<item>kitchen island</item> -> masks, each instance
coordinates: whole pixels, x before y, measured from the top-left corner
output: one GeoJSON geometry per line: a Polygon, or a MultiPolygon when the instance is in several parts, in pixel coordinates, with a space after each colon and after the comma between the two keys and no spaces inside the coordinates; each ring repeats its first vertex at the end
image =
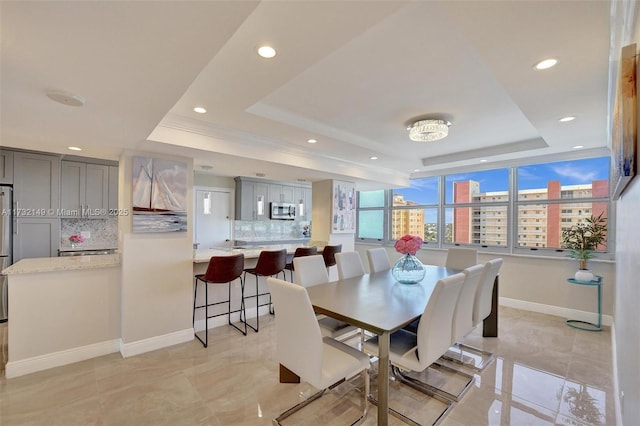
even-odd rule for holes
{"type": "Polygon", "coordinates": [[[10,378],[119,351],[120,329],[120,254],[106,255],[39,258],[23,259],[2,271],[8,278],[9,295],[8,348],[8,361],[6,365],[6,377],[10,378]]]}

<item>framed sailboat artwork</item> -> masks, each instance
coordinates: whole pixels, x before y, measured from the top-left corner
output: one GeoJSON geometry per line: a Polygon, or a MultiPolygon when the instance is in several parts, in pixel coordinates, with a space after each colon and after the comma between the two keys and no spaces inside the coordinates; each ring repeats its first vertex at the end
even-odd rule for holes
{"type": "Polygon", "coordinates": [[[187,232],[187,213],[186,209],[187,195],[187,164],[170,160],[144,157],[133,157],[133,211],[133,233],[170,232],[187,232]]]}

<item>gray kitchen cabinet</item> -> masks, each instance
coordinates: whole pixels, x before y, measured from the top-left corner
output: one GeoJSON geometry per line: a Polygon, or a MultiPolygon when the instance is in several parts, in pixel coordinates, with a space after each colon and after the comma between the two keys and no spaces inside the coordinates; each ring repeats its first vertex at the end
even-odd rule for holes
{"type": "Polygon", "coordinates": [[[0,184],[13,184],[13,152],[10,151],[0,150],[0,184]]]}
{"type": "Polygon", "coordinates": [[[109,166],[108,177],[109,184],[108,189],[108,207],[111,212],[109,214],[115,214],[115,212],[118,208],[118,187],[119,183],[118,168],[117,166],[109,166]]]}
{"type": "Polygon", "coordinates": [[[297,213],[296,220],[301,220],[306,221],[310,220],[311,216],[311,189],[306,187],[294,187],[294,202],[296,205],[296,211],[297,213]],[[301,212],[300,206],[303,206],[301,212]]]}
{"type": "Polygon", "coordinates": [[[294,187],[292,186],[281,184],[269,184],[269,202],[282,202],[293,203],[295,202],[294,191],[294,187]]]}
{"type": "Polygon", "coordinates": [[[96,164],[71,161],[61,161],[61,191],[60,208],[62,217],[103,218],[107,216],[109,204],[109,166],[96,164]]]}
{"type": "Polygon", "coordinates": [[[236,205],[235,212],[235,216],[236,220],[252,221],[261,220],[265,220],[269,218],[268,210],[269,204],[267,195],[268,191],[268,184],[257,181],[247,180],[241,177],[236,177],[236,196],[235,201],[236,205]]]}
{"type": "Polygon", "coordinates": [[[51,257],[56,256],[60,241],[60,219],[47,217],[24,217],[16,219],[16,225],[14,230],[13,259],[14,263],[21,259],[30,258],[51,257]]]}
{"type": "Polygon", "coordinates": [[[58,156],[15,151],[14,156],[14,199],[17,211],[17,217],[30,217],[46,215],[48,217],[57,216],[59,207],[60,160],[58,156]]]}

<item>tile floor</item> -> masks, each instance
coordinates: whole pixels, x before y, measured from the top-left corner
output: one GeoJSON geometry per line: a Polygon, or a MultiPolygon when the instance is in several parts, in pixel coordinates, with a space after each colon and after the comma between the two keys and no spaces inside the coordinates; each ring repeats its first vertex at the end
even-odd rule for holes
{"type": "MultiPolygon", "coordinates": [[[[265,316],[259,333],[250,333],[246,338],[230,327],[224,326],[211,331],[208,349],[194,341],[126,359],[114,354],[9,380],[3,378],[6,359],[6,324],[0,324],[0,424],[4,426],[53,425],[268,425],[277,414],[314,392],[311,386],[304,384],[279,384],[273,341],[275,330],[273,317],[265,316]]],[[[615,425],[610,330],[595,333],[568,328],[562,318],[501,307],[499,322],[500,337],[483,339],[477,330],[466,339],[466,343],[492,350],[498,358],[478,376],[471,389],[443,420],[442,426],[493,425],[615,425]]],[[[360,399],[357,389],[347,382],[285,421],[286,424],[333,425],[348,424],[359,415],[360,399]]],[[[444,405],[396,382],[391,382],[391,406],[425,424],[430,424],[444,405]]],[[[365,425],[376,425],[376,407],[370,406],[365,425]]],[[[389,423],[394,425],[404,424],[392,417],[389,423]]],[[[371,390],[376,391],[374,377],[371,390]]]]}

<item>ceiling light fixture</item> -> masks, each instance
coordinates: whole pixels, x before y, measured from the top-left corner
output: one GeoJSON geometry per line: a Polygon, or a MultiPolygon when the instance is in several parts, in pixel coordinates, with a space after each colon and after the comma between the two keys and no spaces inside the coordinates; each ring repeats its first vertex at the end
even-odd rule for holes
{"type": "Polygon", "coordinates": [[[567,116],[559,119],[560,122],[569,122],[575,120],[576,117],[572,116],[567,116]]]}
{"type": "Polygon", "coordinates": [[[276,50],[270,46],[265,45],[258,48],[258,53],[261,57],[266,58],[272,58],[276,56],[276,50]]]}
{"type": "Polygon", "coordinates": [[[543,70],[548,69],[554,66],[558,63],[558,60],[553,58],[549,58],[541,61],[535,64],[534,68],[538,70],[543,70]]]}
{"type": "Polygon", "coordinates": [[[372,156],[371,155],[370,160],[376,160],[379,158],[376,156],[372,156]]]}
{"type": "Polygon", "coordinates": [[[203,114],[207,112],[207,110],[203,107],[197,106],[199,107],[194,107],[193,110],[197,113],[203,114]]]}
{"type": "Polygon", "coordinates": [[[448,134],[448,130],[451,123],[444,120],[434,119],[418,120],[406,129],[409,131],[409,137],[412,141],[423,142],[436,141],[445,138],[448,134]]]}
{"type": "Polygon", "coordinates": [[[81,151],[82,149],[83,148],[73,146],[69,146],[68,149],[70,150],[77,151],[81,151]]]}
{"type": "Polygon", "coordinates": [[[47,97],[56,102],[69,106],[79,107],[85,105],[85,100],[82,96],[76,95],[72,93],[64,91],[51,90],[46,92],[47,97]]]}
{"type": "Polygon", "coordinates": [[[308,138],[307,143],[312,144],[318,143],[317,142],[317,140],[315,139],[309,139],[308,138]]]}
{"type": "Polygon", "coordinates": [[[580,149],[585,147],[582,145],[577,145],[572,147],[574,149],[580,149]]]}
{"type": "Polygon", "coordinates": [[[486,162],[489,160],[483,159],[478,160],[482,163],[486,162]]]}

